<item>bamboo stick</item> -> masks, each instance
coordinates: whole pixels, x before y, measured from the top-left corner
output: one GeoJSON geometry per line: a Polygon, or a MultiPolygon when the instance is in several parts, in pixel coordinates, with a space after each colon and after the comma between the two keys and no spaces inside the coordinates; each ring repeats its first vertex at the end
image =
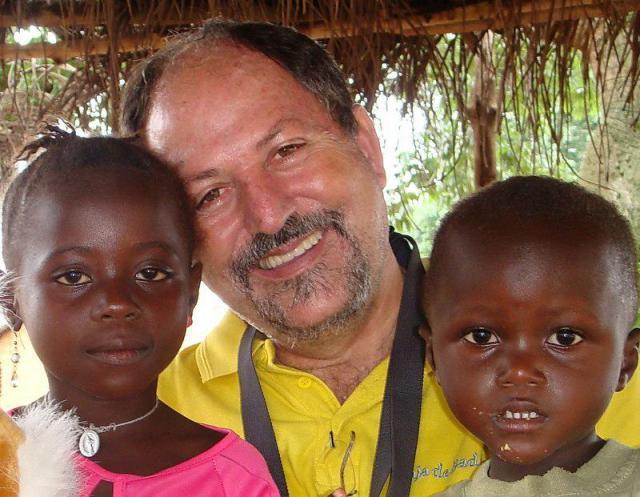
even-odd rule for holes
{"type": "MultiPolygon", "coordinates": [[[[315,39],[350,37],[367,33],[388,33],[411,37],[420,35],[452,33],[459,34],[490,29],[494,31],[512,27],[589,17],[607,17],[623,15],[629,12],[640,10],[640,0],[531,0],[500,9],[496,7],[497,1],[489,1],[458,8],[424,17],[411,16],[400,19],[381,19],[373,28],[367,24],[359,26],[335,21],[331,27],[324,23],[308,26],[297,26],[298,30],[315,39]]],[[[29,58],[49,58],[60,60],[108,53],[110,41],[89,39],[82,41],[62,41],[54,44],[40,43],[22,46],[16,45],[0,44],[0,59],[29,58]]],[[[37,26],[92,26],[99,24],[96,20],[82,17],[63,18],[47,13],[22,20],[37,26]]],[[[126,35],[119,40],[118,49],[123,53],[147,48],[156,49],[164,44],[163,38],[156,33],[149,36],[126,35]]],[[[162,20],[158,25],[199,23],[207,15],[202,13],[202,17],[194,16],[162,20]]],[[[2,15],[0,19],[0,27],[7,26],[12,22],[10,16],[2,15]]]]}

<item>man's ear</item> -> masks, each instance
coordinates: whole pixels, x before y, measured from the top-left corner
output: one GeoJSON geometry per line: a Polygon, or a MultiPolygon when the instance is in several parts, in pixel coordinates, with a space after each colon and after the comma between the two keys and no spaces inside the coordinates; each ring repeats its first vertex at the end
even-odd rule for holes
{"type": "Polygon", "coordinates": [[[420,334],[425,341],[425,345],[426,359],[432,370],[436,373],[436,367],[434,358],[433,353],[431,331],[427,322],[425,322],[420,328],[420,334]]]}
{"type": "Polygon", "coordinates": [[[190,309],[189,314],[189,323],[191,323],[191,319],[193,312],[198,300],[200,284],[201,282],[202,266],[200,262],[194,262],[190,269],[189,296],[190,309]]]}
{"type": "Polygon", "coordinates": [[[623,360],[617,387],[615,391],[619,391],[623,390],[634,373],[638,364],[638,350],[640,342],[640,328],[634,328],[629,333],[626,339],[623,352],[623,360]]]}
{"type": "Polygon", "coordinates": [[[357,124],[356,137],[356,141],[360,150],[371,165],[377,177],[380,187],[383,188],[386,184],[386,174],[383,161],[383,156],[378,136],[377,135],[374,124],[366,109],[359,105],[354,105],[352,109],[357,124]]]}

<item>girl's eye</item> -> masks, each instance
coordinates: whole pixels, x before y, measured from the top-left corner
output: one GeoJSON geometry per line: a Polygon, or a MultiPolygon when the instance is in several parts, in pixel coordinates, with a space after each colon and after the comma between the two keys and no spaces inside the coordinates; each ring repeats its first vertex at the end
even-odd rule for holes
{"type": "Polygon", "coordinates": [[[574,345],[584,340],[583,339],[580,334],[576,331],[570,328],[561,328],[550,335],[548,339],[547,338],[547,343],[558,346],[567,347],[574,345]]]}
{"type": "Polygon", "coordinates": [[[292,154],[296,151],[304,146],[304,143],[291,143],[279,147],[277,150],[276,155],[279,158],[284,158],[292,154]]]}
{"type": "Polygon", "coordinates": [[[161,269],[152,267],[148,267],[141,270],[135,276],[136,280],[143,281],[162,281],[170,276],[169,272],[161,269]]]}
{"type": "Polygon", "coordinates": [[[473,344],[478,345],[490,345],[499,343],[497,335],[493,332],[485,328],[476,328],[464,335],[463,339],[473,344]]]}
{"type": "Polygon", "coordinates": [[[84,273],[79,271],[69,271],[61,275],[56,278],[56,282],[64,285],[71,286],[77,286],[86,284],[92,281],[90,277],[84,273]]]}

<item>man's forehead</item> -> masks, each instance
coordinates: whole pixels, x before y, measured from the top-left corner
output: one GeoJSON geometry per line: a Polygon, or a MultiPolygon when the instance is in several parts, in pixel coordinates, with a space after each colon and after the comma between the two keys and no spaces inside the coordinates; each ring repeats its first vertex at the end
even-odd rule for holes
{"type": "Polygon", "coordinates": [[[317,97],[278,64],[261,54],[242,47],[225,45],[200,54],[206,47],[184,55],[167,70],[152,93],[144,135],[146,145],[177,167],[193,153],[199,154],[202,161],[202,150],[216,151],[216,162],[239,159],[238,154],[253,151],[269,142],[283,129],[332,130],[336,125],[331,115],[317,97]]]}
{"type": "Polygon", "coordinates": [[[210,81],[228,81],[229,75],[236,75],[237,79],[260,76],[260,79],[277,76],[284,77],[290,77],[289,73],[276,62],[263,54],[239,44],[223,40],[199,43],[191,47],[180,54],[168,65],[158,82],[154,91],[166,90],[175,85],[176,81],[197,83],[210,81]]]}
{"type": "Polygon", "coordinates": [[[267,97],[276,89],[286,87],[297,87],[305,92],[309,91],[287,71],[278,64],[262,54],[241,46],[226,43],[221,45],[196,47],[178,56],[176,60],[167,67],[151,93],[149,105],[149,115],[145,128],[145,133],[149,133],[149,124],[154,118],[161,117],[159,124],[175,122],[170,117],[160,115],[170,109],[174,112],[191,106],[197,111],[205,102],[222,106],[232,101],[236,107],[243,101],[248,113],[251,106],[260,101],[262,96],[267,97]]]}

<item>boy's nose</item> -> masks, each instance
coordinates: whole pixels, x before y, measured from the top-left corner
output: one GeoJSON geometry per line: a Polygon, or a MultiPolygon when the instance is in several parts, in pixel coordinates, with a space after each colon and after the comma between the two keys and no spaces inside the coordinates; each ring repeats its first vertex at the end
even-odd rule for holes
{"type": "Polygon", "coordinates": [[[129,321],[137,319],[140,315],[140,310],[133,299],[130,290],[126,286],[115,283],[105,284],[93,310],[92,319],[103,321],[115,321],[122,320],[129,321]]]}
{"type": "Polygon", "coordinates": [[[502,363],[497,376],[497,381],[499,385],[504,387],[521,386],[529,386],[534,387],[546,384],[546,376],[540,368],[539,363],[534,353],[524,350],[520,351],[513,351],[507,354],[502,363]]]}

